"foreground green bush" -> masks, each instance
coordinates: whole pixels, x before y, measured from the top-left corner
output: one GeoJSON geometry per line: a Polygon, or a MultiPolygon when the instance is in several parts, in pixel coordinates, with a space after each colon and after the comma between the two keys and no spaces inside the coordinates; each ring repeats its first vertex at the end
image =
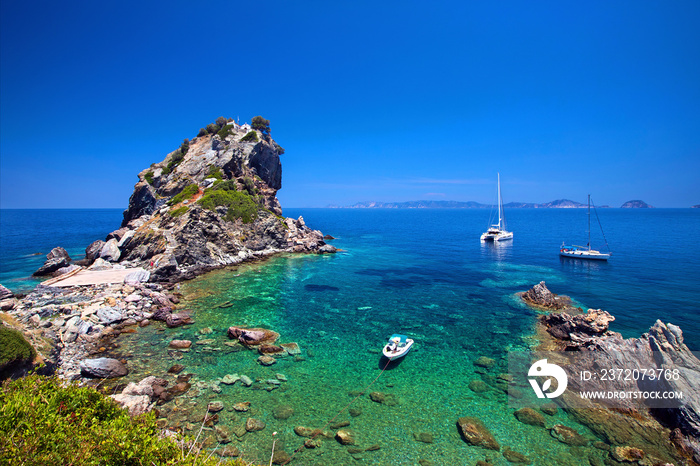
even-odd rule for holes
{"type": "Polygon", "coordinates": [[[22,333],[16,330],[8,328],[0,323],[0,367],[14,361],[32,360],[36,355],[36,350],[27,342],[22,333]]]}
{"type": "Polygon", "coordinates": [[[220,205],[229,208],[223,220],[232,221],[239,218],[245,223],[251,223],[257,216],[258,205],[248,194],[232,190],[228,190],[223,188],[219,189],[220,185],[224,185],[225,181],[212,190],[207,191],[198,202],[204,209],[213,210],[220,205]]]}
{"type": "MultiPolygon", "coordinates": [[[[208,452],[186,454],[190,447],[185,447],[184,451],[172,440],[160,437],[153,413],[133,419],[115,403],[92,388],[72,385],[62,387],[55,377],[30,376],[3,384],[0,390],[0,464],[49,465],[180,465],[197,465],[208,466],[221,464],[218,457],[209,457],[208,452]]],[[[246,464],[239,460],[234,462],[222,462],[230,466],[246,464]]]]}

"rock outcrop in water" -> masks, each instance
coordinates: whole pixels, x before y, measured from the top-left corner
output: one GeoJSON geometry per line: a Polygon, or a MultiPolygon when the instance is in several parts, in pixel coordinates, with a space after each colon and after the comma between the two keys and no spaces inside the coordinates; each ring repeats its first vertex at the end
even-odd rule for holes
{"type": "Polygon", "coordinates": [[[310,229],[302,219],[285,219],[275,193],[282,187],[282,171],[280,156],[284,151],[269,135],[269,128],[262,119],[257,120],[256,129],[221,118],[190,141],[186,140],[178,149],[140,173],[120,229],[110,234],[105,241],[93,242],[86,250],[86,261],[91,262],[98,258],[128,266],[151,267],[151,281],[175,280],[221,266],[234,264],[253,258],[283,251],[325,253],[335,252],[335,248],[325,243],[321,232],[310,229]]]}
{"type": "Polygon", "coordinates": [[[584,314],[552,313],[540,317],[540,323],[554,341],[545,346],[549,349],[566,350],[566,355],[573,355],[575,364],[561,364],[568,373],[569,384],[566,391],[557,401],[574,417],[598,435],[626,452],[635,440],[649,458],[672,457],[681,464],[700,463],[700,361],[685,345],[681,329],[673,324],[665,324],[659,320],[642,337],[625,339],[620,334],[609,329],[609,325],[615,318],[606,311],[590,309],[584,314]],[[604,403],[583,399],[577,395],[582,391],[627,393],[640,392],[674,392],[683,394],[683,399],[655,403],[652,410],[644,399],[618,398],[604,403]],[[678,374],[678,377],[616,377],[613,381],[608,377],[591,377],[582,381],[580,373],[600,374],[601,369],[621,369],[632,374],[652,371],[656,374],[678,374]]]}

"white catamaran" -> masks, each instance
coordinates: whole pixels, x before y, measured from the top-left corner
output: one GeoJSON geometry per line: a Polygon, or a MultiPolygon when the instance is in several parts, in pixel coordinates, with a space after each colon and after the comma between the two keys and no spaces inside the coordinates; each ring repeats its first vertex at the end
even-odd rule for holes
{"type": "MultiPolygon", "coordinates": [[[[591,249],[591,226],[590,216],[591,198],[589,193],[588,198],[588,244],[585,246],[567,246],[563,242],[560,251],[560,256],[582,259],[595,260],[608,260],[612,254],[611,252],[605,253],[591,249]]],[[[597,219],[602,233],[602,226],[596,212],[597,219]]],[[[609,248],[606,240],[605,242],[607,247],[609,248]]],[[[603,236],[605,240],[605,236],[603,232],[603,236]]]]}
{"type": "Polygon", "coordinates": [[[505,215],[503,211],[503,206],[500,185],[500,172],[498,175],[498,224],[491,225],[486,232],[480,236],[481,241],[495,241],[511,240],[513,237],[513,233],[506,230],[505,215]]]}

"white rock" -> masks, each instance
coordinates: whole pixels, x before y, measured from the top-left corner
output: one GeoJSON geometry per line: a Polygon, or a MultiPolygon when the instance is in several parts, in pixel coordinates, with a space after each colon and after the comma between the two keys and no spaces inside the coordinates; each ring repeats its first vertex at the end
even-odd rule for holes
{"type": "Polygon", "coordinates": [[[122,393],[122,394],[113,395],[109,396],[114,399],[123,409],[128,409],[130,416],[136,416],[148,412],[153,408],[150,400],[150,396],[146,395],[131,395],[122,393]]]}
{"type": "Polygon", "coordinates": [[[241,375],[240,378],[242,384],[246,386],[251,386],[253,383],[252,379],[249,377],[245,375],[241,375]]]}
{"type": "Polygon", "coordinates": [[[106,242],[100,251],[99,256],[101,258],[111,262],[115,262],[118,261],[121,255],[116,238],[113,238],[106,242]]]}

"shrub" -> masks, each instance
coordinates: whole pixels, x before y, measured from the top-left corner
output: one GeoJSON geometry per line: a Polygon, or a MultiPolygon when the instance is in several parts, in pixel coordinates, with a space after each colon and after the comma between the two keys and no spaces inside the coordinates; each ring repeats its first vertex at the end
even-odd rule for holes
{"type": "Polygon", "coordinates": [[[197,137],[201,137],[206,135],[207,134],[207,130],[204,128],[200,128],[199,133],[198,131],[197,137]]]}
{"type": "Polygon", "coordinates": [[[180,148],[173,153],[169,162],[167,166],[162,170],[162,175],[166,175],[172,172],[175,167],[181,163],[184,159],[184,155],[180,148]]]}
{"type": "MultiPolygon", "coordinates": [[[[174,464],[191,466],[196,464],[206,466],[219,464],[220,459],[208,458],[207,454],[198,455],[194,452],[183,459],[182,450],[172,439],[160,437],[155,415],[151,413],[133,419],[115,403],[92,388],[73,385],[63,386],[56,377],[31,376],[4,383],[0,389],[0,464],[11,464],[14,460],[26,465],[156,465],[174,464]]],[[[238,461],[222,464],[239,465],[245,464],[238,461]]]]}
{"type": "Polygon", "coordinates": [[[209,168],[208,177],[211,178],[215,178],[218,180],[222,180],[223,178],[223,174],[220,168],[221,167],[219,167],[215,165],[210,165],[209,168]]]}
{"type": "Polygon", "coordinates": [[[151,171],[149,171],[144,174],[144,179],[151,185],[153,185],[154,177],[153,172],[151,171]]]}
{"type": "Polygon", "coordinates": [[[244,142],[258,142],[259,140],[256,131],[250,131],[239,141],[244,142]]]}
{"type": "Polygon", "coordinates": [[[8,328],[0,323],[0,367],[14,361],[31,360],[36,356],[36,352],[29,342],[27,342],[22,333],[16,330],[8,328]]]}
{"type": "Polygon", "coordinates": [[[237,189],[236,182],[232,180],[225,180],[227,181],[222,181],[216,184],[212,189],[213,190],[235,191],[237,191],[237,189]]]}
{"type": "Polygon", "coordinates": [[[175,196],[168,201],[168,205],[174,205],[192,197],[199,192],[199,188],[197,184],[191,184],[187,186],[175,196]]]}
{"type": "Polygon", "coordinates": [[[233,125],[226,125],[216,134],[223,140],[229,135],[232,133],[233,129],[233,125]]]}
{"type": "Polygon", "coordinates": [[[279,144],[275,143],[274,146],[279,156],[285,153],[284,147],[283,149],[279,144]]]}
{"type": "Polygon", "coordinates": [[[232,221],[239,217],[245,223],[251,223],[257,216],[258,206],[252,198],[245,193],[231,190],[219,189],[214,189],[207,192],[198,202],[202,207],[208,210],[214,210],[219,206],[224,206],[229,208],[223,220],[232,221]]]}
{"type": "Polygon", "coordinates": [[[257,188],[256,188],[254,183],[250,178],[246,177],[243,180],[243,184],[248,194],[253,195],[257,194],[258,192],[257,188]]]}
{"type": "Polygon", "coordinates": [[[180,147],[180,150],[184,157],[185,153],[186,155],[189,149],[189,139],[185,138],[183,142],[180,147]]]}
{"type": "Polygon", "coordinates": [[[265,119],[261,116],[256,116],[252,118],[251,125],[253,129],[260,131],[264,135],[270,135],[270,124],[269,120],[265,119]]]}
{"type": "Polygon", "coordinates": [[[180,207],[172,210],[169,213],[172,218],[176,218],[181,216],[185,214],[189,208],[190,207],[184,205],[180,207]]]}
{"type": "Polygon", "coordinates": [[[219,127],[219,126],[213,123],[209,124],[208,124],[206,128],[207,133],[212,134],[214,134],[218,132],[220,128],[219,127]]]}
{"type": "Polygon", "coordinates": [[[227,120],[225,117],[221,116],[222,117],[218,117],[215,121],[215,124],[219,126],[221,128],[225,126],[227,122],[227,120]]]}

